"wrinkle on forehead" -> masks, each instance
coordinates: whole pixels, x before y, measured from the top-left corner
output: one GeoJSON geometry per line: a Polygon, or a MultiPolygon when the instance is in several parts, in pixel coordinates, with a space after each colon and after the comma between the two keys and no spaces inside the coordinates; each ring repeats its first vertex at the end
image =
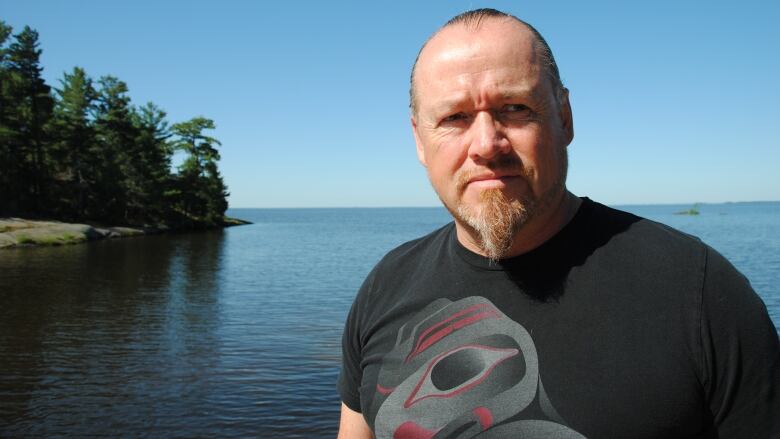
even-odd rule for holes
{"type": "MultiPolygon", "coordinates": [[[[483,85],[486,92],[494,89],[500,99],[521,96],[538,95],[543,72],[539,57],[539,52],[532,32],[525,27],[512,21],[503,22],[492,20],[492,23],[484,23],[477,29],[472,29],[459,25],[443,29],[429,41],[421,54],[415,74],[415,79],[419,103],[425,105],[424,99],[420,99],[427,89],[447,92],[439,102],[427,102],[437,108],[446,107],[456,101],[461,101],[469,96],[468,90],[475,84],[483,85]],[[510,64],[497,62],[497,60],[514,60],[510,64]]],[[[480,96],[470,96],[477,101],[480,96]]]]}
{"type": "MultiPolygon", "coordinates": [[[[514,101],[518,100],[535,102],[541,99],[542,91],[536,86],[536,81],[532,82],[528,82],[519,84],[516,83],[511,86],[506,87],[496,83],[490,85],[486,85],[483,89],[484,93],[476,96],[467,91],[469,87],[465,86],[463,91],[455,91],[430,104],[430,108],[435,113],[439,113],[466,105],[478,108],[489,103],[514,101]]],[[[468,81],[464,81],[464,85],[468,84],[468,81]]]]}
{"type": "Polygon", "coordinates": [[[460,107],[479,108],[499,103],[514,101],[529,103],[539,103],[544,100],[545,90],[543,80],[534,70],[524,71],[517,69],[494,69],[487,68],[464,73],[449,75],[442,71],[420,80],[421,95],[435,95],[436,99],[421,99],[422,107],[427,107],[435,113],[439,113],[460,107]]]}

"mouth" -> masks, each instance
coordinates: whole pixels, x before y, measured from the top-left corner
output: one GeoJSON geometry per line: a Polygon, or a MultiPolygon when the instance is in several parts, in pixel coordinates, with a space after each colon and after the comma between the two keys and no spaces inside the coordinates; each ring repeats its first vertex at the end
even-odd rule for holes
{"type": "Polygon", "coordinates": [[[475,176],[474,176],[466,180],[464,187],[472,187],[476,189],[500,189],[505,187],[523,177],[516,175],[488,174],[484,174],[475,176]]]}

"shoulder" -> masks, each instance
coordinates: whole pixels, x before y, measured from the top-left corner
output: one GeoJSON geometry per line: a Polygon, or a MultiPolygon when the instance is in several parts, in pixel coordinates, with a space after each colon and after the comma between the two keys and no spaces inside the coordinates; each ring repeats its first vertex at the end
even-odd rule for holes
{"type": "Polygon", "coordinates": [[[407,270],[412,268],[418,266],[421,261],[431,258],[440,256],[446,250],[454,232],[454,224],[452,222],[422,237],[404,243],[388,252],[377,264],[374,270],[380,273],[391,272],[396,272],[399,270],[407,270]]]}
{"type": "Polygon", "coordinates": [[[378,320],[386,310],[395,306],[415,280],[430,273],[430,263],[439,259],[442,253],[447,251],[448,243],[454,230],[454,224],[450,223],[422,237],[406,242],[391,250],[376,264],[367,276],[356,295],[350,313],[350,319],[355,319],[358,327],[367,327],[378,320]]]}
{"type": "Polygon", "coordinates": [[[620,252],[646,259],[656,259],[658,263],[669,263],[673,261],[684,261],[688,264],[693,263],[704,264],[707,258],[707,254],[715,251],[697,237],[683,232],[667,225],[598,203],[589,200],[588,205],[587,220],[589,227],[604,239],[606,238],[605,247],[614,249],[620,252]]]}
{"type": "Polygon", "coordinates": [[[629,282],[635,289],[649,295],[656,302],[686,310],[686,315],[694,320],[694,326],[707,325],[710,319],[720,322],[715,325],[724,328],[730,326],[722,323],[732,318],[737,322],[754,321],[765,319],[766,309],[762,301],[752,288],[747,278],[725,257],[695,236],[677,230],[667,225],[592,202],[592,219],[589,223],[611,231],[602,240],[607,241],[593,252],[593,266],[606,278],[629,282]]]}
{"type": "Polygon", "coordinates": [[[454,223],[450,223],[422,237],[406,242],[391,250],[376,264],[366,278],[357,296],[357,302],[371,301],[370,297],[381,293],[382,289],[397,288],[409,279],[417,277],[421,271],[425,270],[426,264],[440,259],[442,254],[446,253],[454,230],[454,223]]]}
{"type": "Polygon", "coordinates": [[[682,232],[664,224],[596,203],[590,202],[586,217],[577,229],[576,248],[582,252],[583,270],[603,285],[622,294],[628,291],[633,299],[657,307],[686,309],[689,317],[695,319],[701,308],[705,285],[715,272],[732,277],[742,277],[719,253],[695,236],[682,232]]]}

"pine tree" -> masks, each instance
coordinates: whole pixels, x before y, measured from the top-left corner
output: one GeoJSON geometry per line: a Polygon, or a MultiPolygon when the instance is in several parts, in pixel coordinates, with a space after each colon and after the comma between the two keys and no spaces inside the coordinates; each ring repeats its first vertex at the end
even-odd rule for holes
{"type": "Polygon", "coordinates": [[[96,192],[98,183],[92,171],[102,165],[95,160],[98,150],[96,143],[96,135],[92,120],[97,94],[90,79],[82,68],[75,67],[71,74],[65,73],[61,82],[61,89],[56,90],[58,98],[55,106],[53,127],[58,140],[53,147],[52,154],[56,162],[54,179],[60,183],[54,187],[59,187],[57,212],[66,217],[80,219],[95,216],[96,201],[90,199],[89,195],[96,192]]]}
{"type": "Polygon", "coordinates": [[[15,195],[11,192],[13,181],[12,177],[15,169],[12,163],[11,148],[10,142],[12,138],[13,131],[9,125],[9,118],[12,104],[12,100],[10,94],[10,74],[8,62],[8,54],[9,50],[5,45],[11,35],[13,30],[11,26],[0,20],[0,214],[8,211],[15,199],[15,195]]]}
{"type": "Polygon", "coordinates": [[[150,102],[134,111],[134,123],[137,129],[136,148],[138,152],[138,170],[141,178],[138,184],[143,195],[141,201],[145,208],[143,216],[139,219],[146,223],[152,223],[157,224],[166,222],[170,214],[170,206],[169,201],[166,197],[171,188],[171,161],[172,149],[167,140],[171,136],[166,119],[166,113],[154,104],[150,102]]]}
{"type": "Polygon", "coordinates": [[[19,198],[14,207],[19,210],[41,214],[44,210],[48,180],[48,142],[45,129],[52,115],[53,100],[50,94],[50,89],[41,76],[40,56],[42,51],[38,47],[38,33],[27,26],[17,35],[7,51],[8,81],[8,97],[12,105],[6,120],[8,154],[12,169],[8,176],[10,183],[8,191],[19,198]]]}
{"type": "Polygon", "coordinates": [[[179,168],[177,179],[180,198],[177,205],[184,214],[196,221],[202,222],[208,225],[216,225],[221,223],[227,206],[225,199],[228,194],[221,176],[218,171],[217,164],[220,156],[216,146],[220,145],[219,141],[202,133],[205,129],[215,129],[214,121],[203,117],[196,117],[188,121],[176,124],[171,129],[179,137],[174,145],[179,149],[189,154],[179,168]]]}
{"type": "Polygon", "coordinates": [[[53,214],[63,219],[86,220],[101,220],[107,223],[155,224],[205,226],[222,224],[227,204],[227,190],[217,165],[219,141],[202,133],[215,128],[213,120],[197,117],[169,128],[165,112],[151,103],[138,108],[131,105],[126,84],[112,75],[99,78],[97,90],[83,68],[76,67],[62,77],[54,99],[49,87],[42,78],[38,33],[27,26],[9,42],[13,29],[0,20],[0,213],[19,215],[32,214],[53,214]],[[186,158],[175,174],[171,172],[172,153],[177,149],[185,152],[186,158]]]}
{"type": "Polygon", "coordinates": [[[133,112],[126,84],[113,76],[104,76],[99,79],[96,119],[96,127],[99,147],[98,154],[103,164],[96,174],[99,184],[97,198],[103,207],[101,218],[107,221],[129,223],[136,217],[143,208],[140,201],[142,197],[137,183],[140,177],[135,165],[137,131],[133,121],[133,112]]]}

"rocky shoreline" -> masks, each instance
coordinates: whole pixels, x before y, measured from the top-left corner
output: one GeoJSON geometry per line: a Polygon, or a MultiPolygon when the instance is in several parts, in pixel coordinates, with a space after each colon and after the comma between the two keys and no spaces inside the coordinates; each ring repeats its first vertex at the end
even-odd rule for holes
{"type": "MultiPolygon", "coordinates": [[[[148,227],[106,227],[95,225],[76,223],[66,223],[57,221],[31,220],[19,218],[0,218],[0,249],[30,246],[44,246],[74,244],[98,240],[147,235],[167,232],[173,230],[166,226],[148,227]]],[[[231,218],[226,218],[221,226],[226,227],[251,223],[245,221],[231,218]]]]}

